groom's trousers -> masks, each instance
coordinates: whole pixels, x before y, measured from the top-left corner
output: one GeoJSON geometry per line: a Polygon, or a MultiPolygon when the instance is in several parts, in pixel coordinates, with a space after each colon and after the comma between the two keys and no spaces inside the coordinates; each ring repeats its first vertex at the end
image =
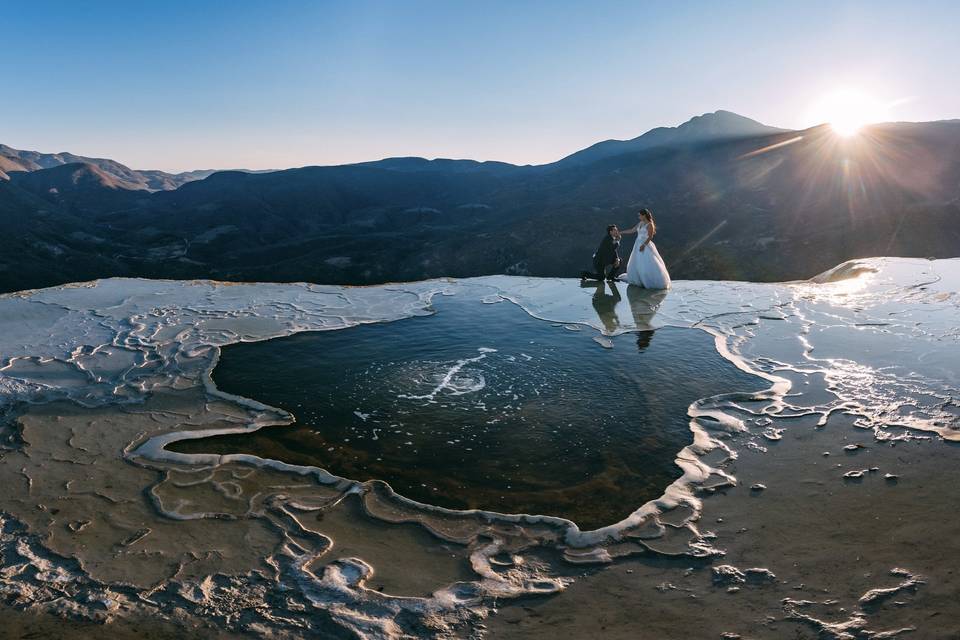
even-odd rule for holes
{"type": "Polygon", "coordinates": [[[603,266],[594,264],[594,271],[592,272],[585,271],[581,272],[581,278],[586,279],[598,280],[611,279],[615,279],[621,271],[620,267],[613,264],[603,266]]]}
{"type": "Polygon", "coordinates": [[[617,263],[602,264],[598,260],[594,260],[593,266],[596,275],[596,279],[615,279],[620,272],[622,263],[618,265],[617,263]]]}

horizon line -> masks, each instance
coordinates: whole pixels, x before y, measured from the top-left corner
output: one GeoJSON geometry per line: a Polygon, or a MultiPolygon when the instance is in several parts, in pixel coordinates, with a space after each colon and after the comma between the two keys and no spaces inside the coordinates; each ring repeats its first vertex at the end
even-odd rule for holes
{"type": "MultiPolygon", "coordinates": [[[[533,167],[546,166],[560,161],[578,152],[606,142],[625,142],[636,139],[658,129],[675,129],[699,117],[724,112],[752,120],[762,125],[779,129],[784,133],[801,132],[825,126],[829,126],[830,122],[821,122],[802,128],[787,128],[769,124],[727,109],[717,109],[692,116],[679,124],[655,126],[632,138],[606,138],[577,149],[552,161],[537,163],[519,163],[491,158],[483,159],[464,157],[413,155],[390,155],[368,160],[323,164],[307,164],[259,169],[251,169],[237,166],[214,168],[210,167],[173,170],[154,167],[144,168],[136,168],[112,156],[90,156],[67,150],[48,152],[13,147],[1,141],[0,146],[6,146],[17,151],[26,151],[48,155],[70,154],[94,160],[107,160],[118,163],[134,171],[159,171],[173,176],[200,171],[225,172],[267,173],[314,167],[340,167],[379,162],[394,159],[422,159],[430,162],[442,160],[505,164],[516,167],[533,167]]],[[[893,120],[870,123],[867,127],[895,124],[924,124],[959,121],[960,117],[929,120],[893,120]]],[[[83,164],[79,162],[63,164],[83,164]]]]}

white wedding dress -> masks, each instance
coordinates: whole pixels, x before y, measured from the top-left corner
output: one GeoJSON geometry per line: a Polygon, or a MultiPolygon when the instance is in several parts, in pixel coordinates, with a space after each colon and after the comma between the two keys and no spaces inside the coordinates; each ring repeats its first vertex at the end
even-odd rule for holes
{"type": "Polygon", "coordinates": [[[630,256],[626,272],[623,277],[629,284],[651,289],[669,289],[671,285],[671,279],[663,261],[655,245],[651,240],[641,252],[639,248],[647,239],[649,231],[649,225],[645,224],[637,231],[637,239],[630,256]]]}

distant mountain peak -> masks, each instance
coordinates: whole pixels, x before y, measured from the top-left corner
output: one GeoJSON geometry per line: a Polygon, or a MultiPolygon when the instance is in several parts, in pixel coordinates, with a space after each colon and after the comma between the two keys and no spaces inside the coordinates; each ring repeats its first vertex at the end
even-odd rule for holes
{"type": "Polygon", "coordinates": [[[784,129],[769,126],[752,119],[727,110],[718,110],[693,117],[676,127],[657,127],[631,140],[609,140],[598,143],[568,156],[554,164],[558,166],[577,166],[587,164],[609,157],[656,147],[694,144],[714,140],[775,134],[784,132],[784,129]]]}
{"type": "Polygon", "coordinates": [[[764,133],[771,131],[780,132],[784,130],[771,127],[752,119],[727,110],[719,110],[692,117],[687,121],[672,129],[679,131],[708,131],[715,134],[728,135],[734,134],[744,131],[750,134],[759,132],[764,133]]]}
{"type": "Polygon", "coordinates": [[[26,173],[17,174],[16,183],[42,191],[54,191],[61,193],[72,191],[85,191],[103,189],[114,190],[125,189],[125,185],[96,165],[86,162],[74,162],[26,173]]]}

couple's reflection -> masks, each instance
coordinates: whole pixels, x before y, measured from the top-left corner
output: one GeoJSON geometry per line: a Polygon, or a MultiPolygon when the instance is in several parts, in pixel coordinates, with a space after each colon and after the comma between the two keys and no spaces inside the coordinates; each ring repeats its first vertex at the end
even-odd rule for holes
{"type": "Polygon", "coordinates": [[[653,318],[667,294],[667,290],[657,289],[647,289],[631,285],[627,287],[627,297],[637,332],[637,346],[639,351],[644,351],[650,344],[655,333],[652,323],[653,318]]]}
{"type": "Polygon", "coordinates": [[[621,314],[627,314],[622,304],[622,299],[617,282],[596,282],[582,283],[582,287],[596,287],[591,302],[605,331],[612,334],[624,329],[637,329],[637,349],[642,352],[650,345],[654,334],[652,320],[667,294],[667,290],[654,290],[630,285],[626,285],[626,294],[630,315],[621,319],[621,314]]]}
{"type": "Polygon", "coordinates": [[[633,316],[633,323],[637,330],[637,350],[642,351],[650,346],[650,342],[653,338],[653,318],[667,294],[665,289],[645,289],[641,287],[629,286],[627,290],[627,300],[630,304],[630,312],[633,316]]]}
{"type": "Polygon", "coordinates": [[[614,333],[620,329],[620,321],[615,309],[622,299],[618,288],[616,282],[609,282],[610,293],[607,293],[607,284],[603,280],[589,284],[597,286],[592,298],[592,305],[607,333],[614,333]]]}

